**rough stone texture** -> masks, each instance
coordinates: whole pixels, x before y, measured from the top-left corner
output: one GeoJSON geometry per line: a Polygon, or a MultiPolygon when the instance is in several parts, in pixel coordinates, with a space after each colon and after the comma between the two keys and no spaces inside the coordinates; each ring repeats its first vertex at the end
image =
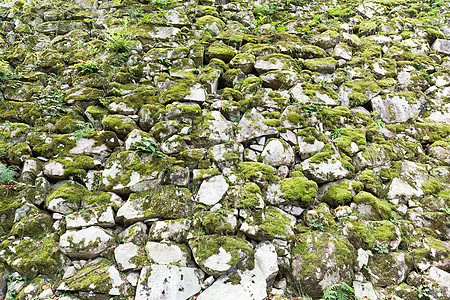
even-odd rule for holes
{"type": "Polygon", "coordinates": [[[201,290],[201,285],[204,275],[202,271],[196,268],[192,268],[160,265],[145,266],[141,271],[135,298],[136,300],[165,299],[187,299],[197,293],[201,290]]]}
{"type": "Polygon", "coordinates": [[[88,228],[75,231],[68,231],[60,237],[60,241],[61,251],[70,257],[76,258],[80,258],[84,259],[97,257],[99,255],[107,249],[113,244],[114,240],[113,236],[104,230],[97,226],[88,227],[88,228]]]}

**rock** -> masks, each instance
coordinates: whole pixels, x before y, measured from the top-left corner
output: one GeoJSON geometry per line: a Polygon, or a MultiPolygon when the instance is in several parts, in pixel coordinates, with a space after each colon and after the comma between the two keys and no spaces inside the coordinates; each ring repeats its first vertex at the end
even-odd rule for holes
{"type": "Polygon", "coordinates": [[[133,243],[139,245],[144,244],[147,239],[147,225],[142,222],[138,222],[128,227],[117,235],[117,238],[120,243],[133,243]]]}
{"type": "Polygon", "coordinates": [[[271,139],[265,146],[261,156],[263,163],[273,166],[277,167],[283,165],[291,165],[294,161],[294,152],[292,148],[285,142],[281,140],[277,139],[271,139]]]}
{"type": "Polygon", "coordinates": [[[313,297],[321,297],[325,288],[335,283],[348,282],[352,282],[354,278],[353,265],[356,259],[356,254],[354,248],[344,239],[330,234],[317,231],[313,231],[299,235],[302,242],[297,244],[292,251],[292,274],[298,285],[302,286],[303,292],[313,297]]]}
{"type": "Polygon", "coordinates": [[[94,258],[98,256],[110,247],[114,242],[114,237],[109,233],[103,229],[97,226],[93,226],[85,229],[77,230],[79,231],[69,230],[60,237],[60,242],[61,252],[73,258],[79,258],[83,259],[94,258]]]}
{"type": "Polygon", "coordinates": [[[240,261],[249,255],[254,253],[253,250],[245,240],[226,236],[219,236],[214,235],[210,236],[205,236],[189,241],[189,245],[192,250],[193,256],[196,262],[207,275],[218,276],[236,265],[240,261]]]}
{"type": "Polygon", "coordinates": [[[330,146],[326,146],[322,151],[310,158],[302,162],[303,171],[306,176],[310,179],[320,183],[328,182],[344,178],[353,172],[354,168],[349,161],[345,159],[333,150],[330,146]]]}
{"type": "Polygon", "coordinates": [[[289,56],[281,54],[273,54],[267,55],[262,57],[256,61],[254,67],[259,74],[271,71],[279,70],[294,71],[294,73],[297,69],[296,65],[293,59],[289,56]]]}
{"type": "Polygon", "coordinates": [[[205,300],[214,298],[227,299],[249,299],[262,300],[267,296],[266,289],[278,272],[278,264],[277,264],[275,247],[269,243],[263,243],[258,245],[255,254],[249,257],[236,269],[229,273],[225,274],[218,279],[208,288],[199,295],[198,300],[205,300]]]}
{"type": "Polygon", "coordinates": [[[378,298],[377,294],[372,285],[370,282],[363,282],[353,281],[353,287],[355,292],[355,296],[361,299],[373,300],[377,300],[378,298]]]}
{"type": "Polygon", "coordinates": [[[397,199],[399,198],[408,200],[414,197],[419,197],[423,195],[422,185],[426,183],[428,179],[427,173],[423,166],[421,166],[413,162],[408,161],[404,161],[401,165],[400,173],[398,177],[394,177],[389,185],[389,189],[387,195],[388,199],[397,199]]]}
{"type": "Polygon", "coordinates": [[[90,262],[82,269],[73,276],[67,279],[62,280],[55,286],[56,290],[62,291],[83,292],[92,292],[101,294],[105,294],[113,296],[128,296],[132,294],[132,289],[130,284],[126,280],[122,278],[120,272],[115,267],[113,262],[107,259],[100,258],[90,262]]]}
{"type": "Polygon", "coordinates": [[[190,252],[184,244],[160,243],[150,241],[146,243],[145,248],[149,260],[152,264],[165,265],[171,265],[186,266],[190,261],[190,252]]]}
{"type": "Polygon", "coordinates": [[[390,285],[394,285],[404,281],[411,267],[411,259],[408,254],[400,252],[392,252],[394,253],[382,254],[374,254],[369,261],[367,268],[367,275],[371,283],[376,286],[383,287],[390,285]]]}
{"type": "Polygon", "coordinates": [[[449,298],[450,296],[450,274],[440,269],[435,267],[431,267],[429,270],[427,278],[428,277],[434,284],[438,284],[436,288],[433,288],[438,290],[437,297],[441,296],[438,294],[440,294],[445,298],[449,298]]]}
{"type": "Polygon", "coordinates": [[[436,51],[442,54],[446,55],[450,55],[450,40],[438,39],[436,39],[431,48],[436,51]]]}
{"type": "Polygon", "coordinates": [[[118,210],[116,218],[121,221],[127,224],[150,219],[156,219],[160,218],[164,219],[173,218],[173,219],[188,216],[192,208],[193,203],[190,197],[189,189],[166,185],[168,186],[161,186],[141,192],[131,194],[128,201],[118,210]]]}
{"type": "Polygon", "coordinates": [[[253,211],[246,219],[242,224],[239,230],[245,233],[249,237],[256,240],[279,239],[285,240],[289,240],[294,234],[292,227],[295,224],[291,224],[291,220],[287,216],[287,214],[278,209],[274,208],[269,208],[264,211],[253,211]]]}
{"type": "Polygon", "coordinates": [[[210,206],[214,205],[221,200],[223,196],[228,189],[229,185],[225,179],[222,175],[218,175],[211,178],[202,182],[202,183],[196,197],[196,201],[204,204],[210,206]]]}
{"type": "Polygon", "coordinates": [[[185,242],[188,231],[191,227],[191,220],[183,219],[178,219],[180,220],[175,220],[157,221],[153,223],[149,231],[149,235],[148,239],[152,241],[162,241],[169,240],[177,243],[181,243],[185,242]]]}
{"type": "Polygon", "coordinates": [[[230,142],[230,143],[216,145],[208,150],[208,155],[216,164],[220,169],[222,169],[236,165],[241,162],[242,162],[243,158],[243,154],[244,148],[242,144],[230,142]]]}
{"type": "Polygon", "coordinates": [[[427,101],[425,96],[419,92],[418,93],[410,92],[403,92],[401,93],[390,93],[386,95],[374,97],[371,101],[373,107],[376,112],[380,115],[384,122],[389,123],[395,123],[404,122],[408,120],[409,118],[416,119],[419,115],[422,110],[422,107],[427,101]]]}
{"type": "Polygon", "coordinates": [[[144,267],[150,263],[147,259],[145,251],[143,247],[140,247],[132,243],[126,243],[116,247],[114,250],[114,256],[117,266],[120,271],[136,270],[140,270],[144,267]]]}
{"type": "Polygon", "coordinates": [[[240,143],[256,138],[264,136],[269,136],[278,134],[276,128],[270,127],[263,123],[264,117],[253,108],[250,112],[248,112],[243,116],[238,125],[239,131],[237,132],[236,139],[237,142],[240,143]]]}
{"type": "Polygon", "coordinates": [[[200,269],[194,268],[159,265],[145,266],[141,271],[135,297],[136,300],[158,300],[163,298],[168,299],[187,299],[201,291],[201,282],[203,281],[204,275],[200,269]]]}
{"type": "Polygon", "coordinates": [[[97,225],[103,227],[113,227],[115,224],[114,218],[114,214],[111,206],[99,206],[101,207],[92,208],[88,210],[82,212],[78,212],[67,215],[66,218],[67,226],[66,224],[67,229],[77,229],[88,226],[97,225]]]}
{"type": "Polygon", "coordinates": [[[162,182],[164,175],[166,161],[162,157],[153,158],[159,154],[155,153],[150,154],[144,153],[139,153],[132,151],[125,151],[121,152],[116,152],[110,156],[102,173],[102,180],[103,190],[110,191],[120,194],[129,194],[132,192],[137,192],[152,188],[158,185],[162,182]]]}
{"type": "Polygon", "coordinates": [[[219,111],[211,111],[206,116],[197,118],[194,123],[193,128],[193,135],[197,135],[198,139],[197,143],[200,145],[206,144],[211,146],[212,145],[221,143],[228,142],[232,139],[233,135],[231,122],[225,119],[219,111]]]}

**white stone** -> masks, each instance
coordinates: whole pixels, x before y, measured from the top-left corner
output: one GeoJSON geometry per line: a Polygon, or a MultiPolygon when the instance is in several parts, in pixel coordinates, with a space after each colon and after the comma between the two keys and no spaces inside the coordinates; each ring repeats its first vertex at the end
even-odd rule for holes
{"type": "Polygon", "coordinates": [[[175,300],[182,299],[186,299],[198,293],[201,289],[201,284],[205,274],[199,269],[193,268],[159,265],[145,266],[141,271],[138,285],[136,292],[135,300],[152,300],[171,299],[175,300]]]}
{"type": "Polygon", "coordinates": [[[221,200],[223,196],[227,191],[229,186],[225,179],[222,175],[218,175],[213,177],[208,180],[202,182],[196,198],[196,201],[204,204],[210,206],[214,205],[221,200]]]}
{"type": "Polygon", "coordinates": [[[180,246],[173,244],[167,244],[155,242],[147,242],[146,246],[145,246],[147,254],[149,259],[155,263],[161,265],[175,264],[179,265],[186,266],[188,260],[187,253],[180,248],[180,246]]]}
{"type": "Polygon", "coordinates": [[[363,282],[354,281],[353,284],[354,291],[357,298],[357,299],[376,300],[378,299],[377,295],[372,285],[372,283],[368,282],[363,283],[363,282]]]}
{"type": "Polygon", "coordinates": [[[262,161],[267,164],[272,166],[291,165],[294,161],[294,152],[292,148],[288,145],[283,143],[278,139],[274,139],[269,141],[265,147],[261,155],[262,161]]]}
{"type": "Polygon", "coordinates": [[[136,245],[132,243],[125,243],[127,244],[122,244],[115,248],[114,251],[114,255],[116,263],[119,269],[119,270],[123,271],[130,270],[136,270],[137,265],[131,262],[132,259],[137,256],[139,251],[139,247],[136,245]]]}
{"type": "Polygon", "coordinates": [[[109,246],[113,244],[114,239],[111,235],[101,228],[97,226],[93,226],[82,230],[74,231],[70,230],[63,234],[60,238],[60,242],[61,252],[62,252],[72,258],[93,258],[99,255],[106,250],[109,246]]]}

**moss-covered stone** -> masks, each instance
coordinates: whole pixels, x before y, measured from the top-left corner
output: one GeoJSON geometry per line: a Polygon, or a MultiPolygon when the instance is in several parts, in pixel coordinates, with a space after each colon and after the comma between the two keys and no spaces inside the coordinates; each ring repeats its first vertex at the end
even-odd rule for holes
{"type": "Polygon", "coordinates": [[[304,177],[296,177],[292,178],[288,178],[283,180],[281,184],[281,192],[284,198],[290,203],[305,208],[311,205],[314,200],[315,200],[317,191],[317,184],[313,181],[309,180],[304,177]]]}
{"type": "Polygon", "coordinates": [[[40,274],[50,275],[55,274],[60,266],[66,266],[67,260],[63,254],[59,251],[58,242],[58,238],[55,234],[51,234],[41,239],[4,240],[0,245],[0,251],[2,254],[0,257],[0,261],[6,264],[20,273],[25,275],[29,278],[32,278],[40,274]]]}
{"type": "Polygon", "coordinates": [[[247,183],[242,186],[234,186],[228,189],[226,196],[224,200],[224,205],[229,206],[233,208],[238,208],[249,209],[262,208],[264,202],[262,196],[260,188],[254,183],[247,183]]]}
{"type": "Polygon", "coordinates": [[[326,191],[321,200],[326,203],[331,207],[334,208],[338,206],[345,205],[349,204],[353,199],[353,196],[360,192],[363,188],[363,184],[358,181],[345,181],[340,183],[339,183],[332,186],[326,191]]]}
{"type": "Polygon", "coordinates": [[[51,231],[53,222],[51,216],[45,213],[41,212],[42,213],[37,213],[26,217],[20,220],[19,222],[15,223],[10,232],[10,236],[14,236],[18,238],[27,237],[34,239],[38,239],[43,237],[47,235],[51,231]]]}
{"type": "Polygon", "coordinates": [[[235,237],[211,235],[212,236],[207,236],[199,237],[190,241],[189,244],[192,250],[194,258],[197,263],[207,274],[217,276],[228,270],[230,268],[235,266],[241,260],[254,253],[253,249],[251,247],[244,239],[235,237]],[[220,257],[220,263],[215,263],[220,257]]]}
{"type": "Polygon", "coordinates": [[[278,209],[272,207],[262,211],[254,211],[245,221],[241,226],[240,231],[244,232],[248,236],[253,239],[260,240],[269,240],[277,238],[277,239],[288,240],[292,239],[294,234],[291,226],[289,218],[285,215],[278,209]]]}
{"type": "Polygon", "coordinates": [[[259,183],[272,183],[277,181],[278,179],[276,175],[274,175],[274,171],[272,167],[268,165],[262,163],[254,162],[243,162],[238,165],[239,169],[245,179],[259,183]]]}
{"type": "Polygon", "coordinates": [[[82,202],[85,197],[89,196],[90,192],[85,188],[79,184],[74,182],[68,182],[61,185],[50,193],[45,201],[45,208],[62,213],[73,211],[78,209],[82,202]]]}
{"type": "Polygon", "coordinates": [[[217,58],[225,62],[229,62],[236,54],[236,50],[232,47],[227,45],[220,41],[218,41],[210,45],[206,51],[206,54],[209,59],[216,58],[217,58]]]}

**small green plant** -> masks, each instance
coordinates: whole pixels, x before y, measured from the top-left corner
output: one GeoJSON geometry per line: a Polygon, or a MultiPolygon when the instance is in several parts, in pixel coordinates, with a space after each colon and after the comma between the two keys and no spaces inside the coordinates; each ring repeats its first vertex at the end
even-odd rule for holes
{"type": "Polygon", "coordinates": [[[427,286],[422,283],[417,287],[413,287],[413,288],[417,293],[417,297],[420,299],[429,299],[429,288],[427,286]]]}
{"type": "Polygon", "coordinates": [[[324,290],[324,299],[327,300],[355,300],[356,298],[353,287],[352,287],[345,282],[341,282],[343,283],[334,284],[328,287],[324,290]]]}
{"type": "Polygon", "coordinates": [[[14,178],[14,176],[16,172],[19,168],[16,166],[10,166],[6,167],[5,165],[1,164],[0,165],[0,184],[4,185],[7,184],[13,184],[15,183],[14,178]]]}
{"type": "Polygon", "coordinates": [[[323,223],[318,220],[314,219],[310,219],[308,220],[309,222],[309,226],[313,228],[314,229],[319,230],[323,232],[324,230],[324,228],[323,223]]]}
{"type": "Polygon", "coordinates": [[[14,73],[7,67],[8,65],[6,61],[0,60],[0,84],[15,78],[16,77],[14,73]]]}
{"type": "Polygon", "coordinates": [[[389,251],[389,245],[387,243],[383,243],[376,241],[375,245],[374,246],[374,250],[378,253],[383,254],[387,254],[389,251]]]}
{"type": "Polygon", "coordinates": [[[331,133],[331,139],[334,140],[340,137],[344,132],[345,131],[341,128],[338,128],[335,126],[331,133]]]}
{"type": "Polygon", "coordinates": [[[149,137],[143,137],[141,141],[142,145],[138,144],[136,147],[138,151],[148,152],[154,154],[155,154],[159,157],[165,157],[166,155],[160,150],[160,146],[159,145],[153,138],[149,137]]]}
{"type": "Polygon", "coordinates": [[[95,130],[91,123],[86,122],[82,128],[73,132],[73,136],[75,139],[77,141],[83,138],[86,134],[86,133],[95,131],[95,130]]]}
{"type": "Polygon", "coordinates": [[[76,64],[75,65],[75,66],[80,74],[82,74],[97,73],[100,69],[100,64],[99,66],[98,62],[92,61],[82,61],[76,64]]]}

